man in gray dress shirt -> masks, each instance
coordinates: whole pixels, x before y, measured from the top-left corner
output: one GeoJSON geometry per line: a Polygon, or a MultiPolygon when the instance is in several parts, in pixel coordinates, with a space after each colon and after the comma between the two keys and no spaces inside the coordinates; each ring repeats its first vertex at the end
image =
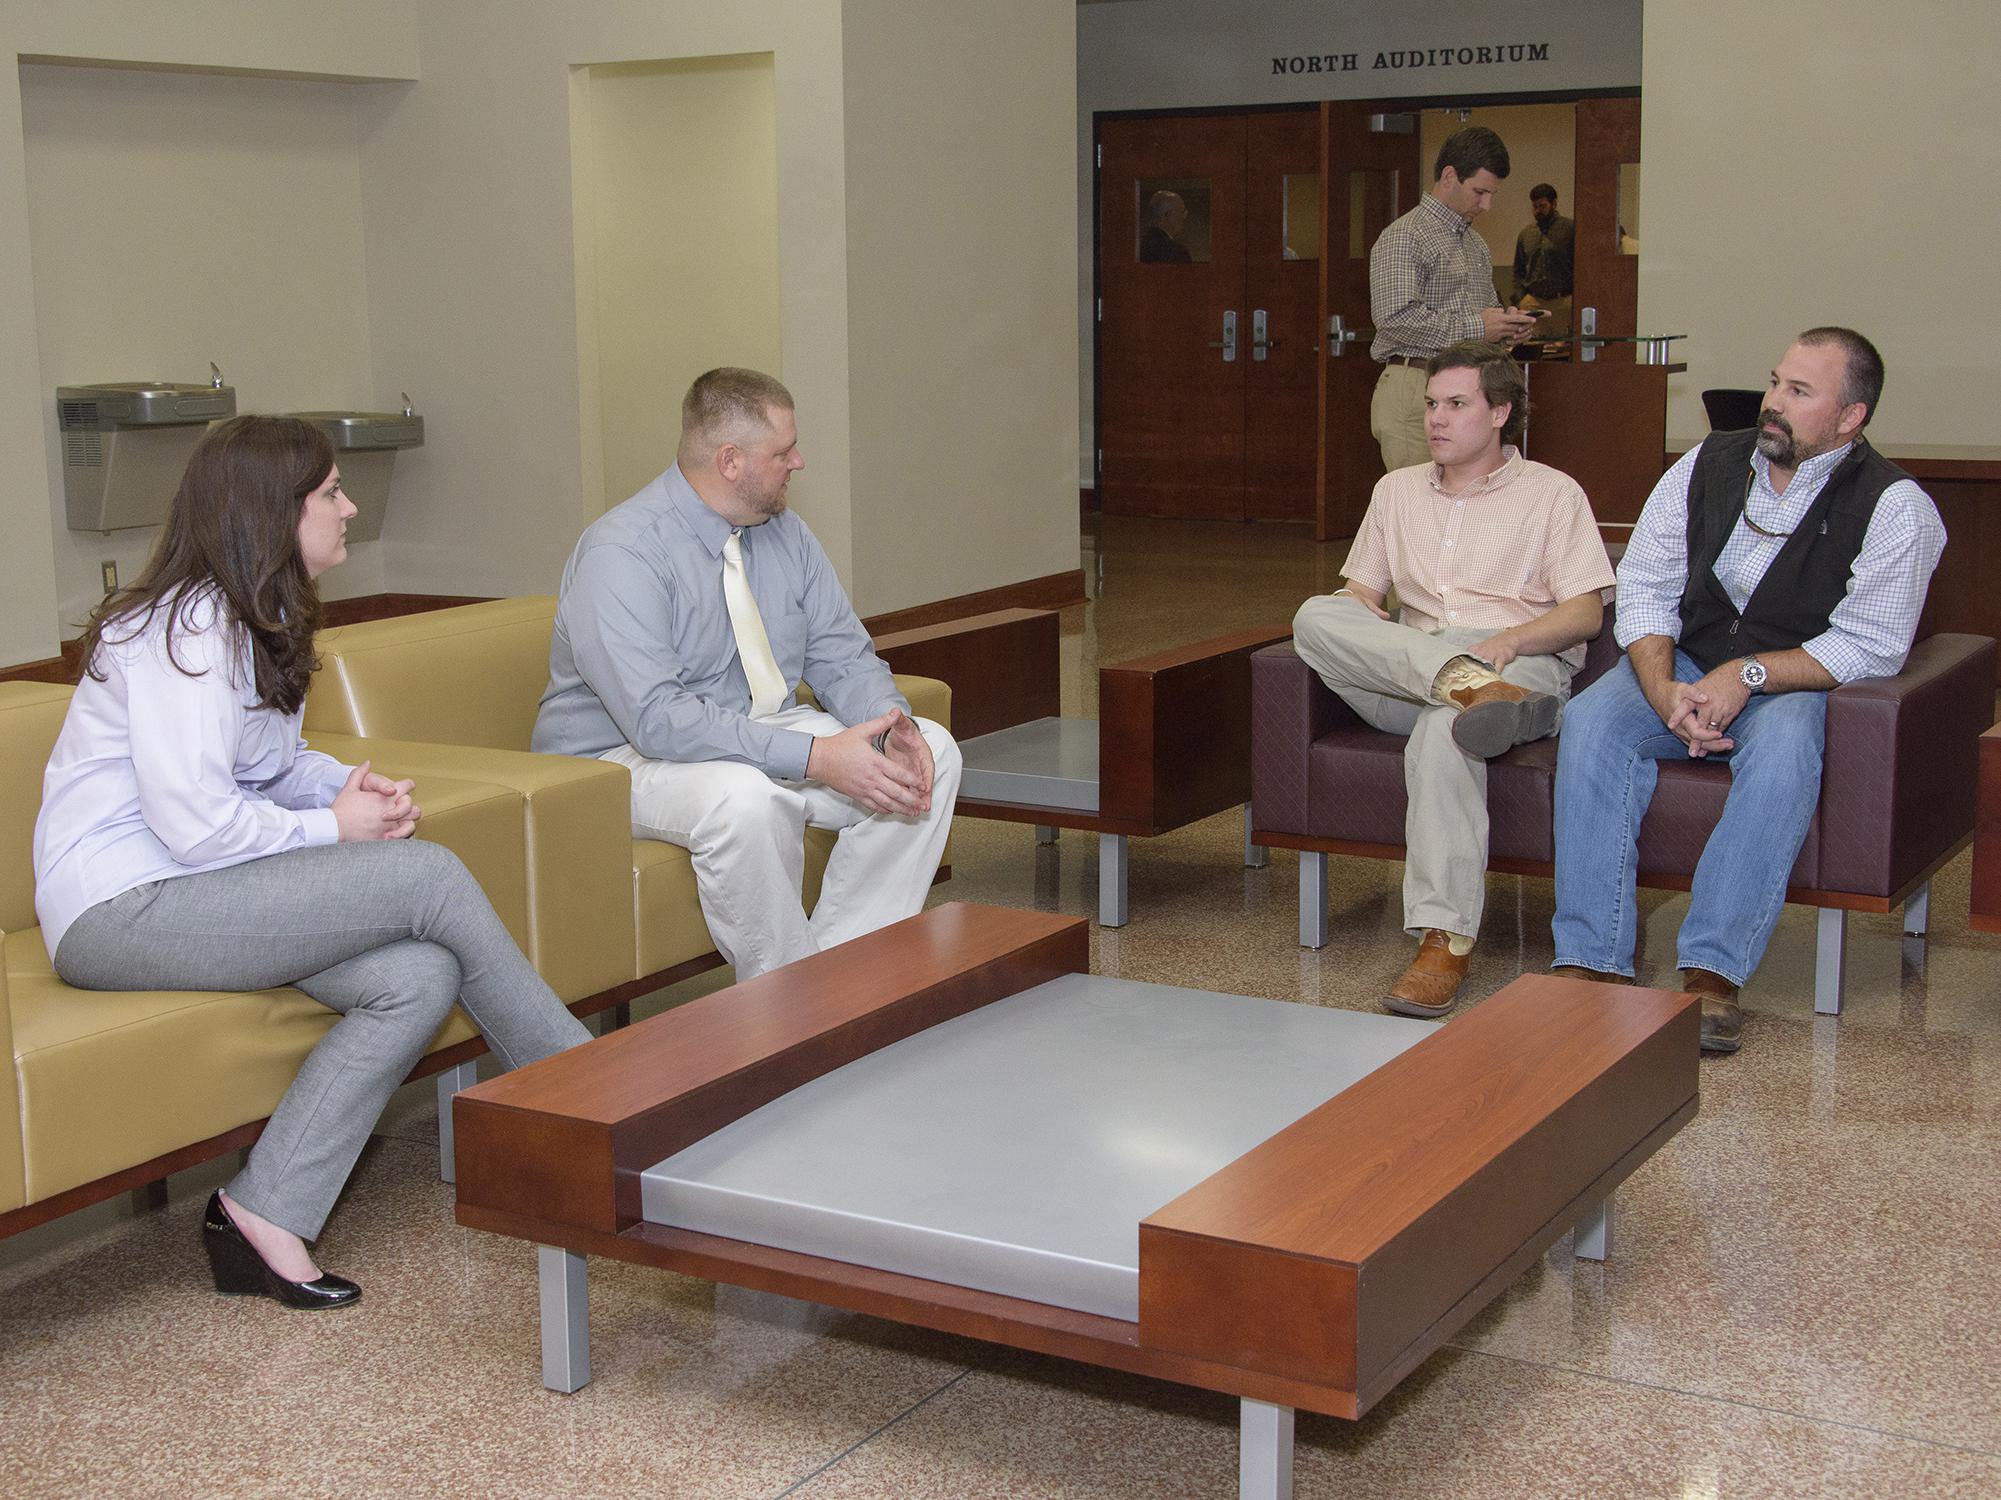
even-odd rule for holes
{"type": "Polygon", "coordinates": [[[811,531],[786,505],[788,479],[802,467],[792,397],[777,380],[754,371],[724,368],[699,376],[687,394],[676,464],[585,530],[565,569],[551,647],[551,670],[531,744],[536,751],[602,757],[632,770],[634,833],[688,849],[704,914],[716,944],[744,979],[920,911],[948,834],[960,774],[958,748],[941,725],[912,717],[811,531]],[[811,920],[800,904],[807,825],[840,831],[811,920]],[[811,686],[824,711],[794,703],[801,680],[811,686]]]}

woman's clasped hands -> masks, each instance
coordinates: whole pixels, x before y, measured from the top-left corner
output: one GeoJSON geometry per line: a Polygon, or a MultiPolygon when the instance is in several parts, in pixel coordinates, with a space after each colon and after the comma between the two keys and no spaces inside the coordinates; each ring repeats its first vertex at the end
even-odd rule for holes
{"type": "Polygon", "coordinates": [[[413,834],[423,811],[410,799],[415,783],[410,780],[394,780],[373,771],[371,762],[365,761],[353,768],[332,804],[341,843],[408,838],[413,834]]]}

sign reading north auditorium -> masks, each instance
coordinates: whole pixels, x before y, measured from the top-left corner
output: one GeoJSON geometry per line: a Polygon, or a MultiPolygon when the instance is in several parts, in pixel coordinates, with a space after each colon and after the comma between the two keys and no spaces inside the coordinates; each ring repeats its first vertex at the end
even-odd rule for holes
{"type": "MultiPolygon", "coordinates": [[[[1549,43],[1527,43],[1378,51],[1371,66],[1372,70],[1414,69],[1549,61],[1549,43]]],[[[1358,53],[1279,56],[1272,58],[1272,75],[1289,75],[1361,71],[1358,53]]]]}

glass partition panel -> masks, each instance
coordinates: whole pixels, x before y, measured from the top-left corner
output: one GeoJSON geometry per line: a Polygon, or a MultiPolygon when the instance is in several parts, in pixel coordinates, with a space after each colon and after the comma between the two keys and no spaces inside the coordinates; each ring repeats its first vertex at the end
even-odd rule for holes
{"type": "Polygon", "coordinates": [[[1287,174],[1283,179],[1282,226],[1282,255],[1285,260],[1317,260],[1320,255],[1320,180],[1317,173],[1287,174]]]}
{"type": "Polygon", "coordinates": [[[1621,163],[1617,168],[1617,200],[1618,206],[1617,249],[1620,254],[1637,256],[1639,252],[1640,163],[1621,163]]]}

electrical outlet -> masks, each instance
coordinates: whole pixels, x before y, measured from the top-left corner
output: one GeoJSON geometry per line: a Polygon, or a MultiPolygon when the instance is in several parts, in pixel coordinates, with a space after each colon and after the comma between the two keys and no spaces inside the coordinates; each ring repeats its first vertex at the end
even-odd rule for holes
{"type": "Polygon", "coordinates": [[[115,560],[107,559],[102,561],[100,565],[101,578],[104,594],[109,595],[118,588],[118,568],[115,560]]]}

